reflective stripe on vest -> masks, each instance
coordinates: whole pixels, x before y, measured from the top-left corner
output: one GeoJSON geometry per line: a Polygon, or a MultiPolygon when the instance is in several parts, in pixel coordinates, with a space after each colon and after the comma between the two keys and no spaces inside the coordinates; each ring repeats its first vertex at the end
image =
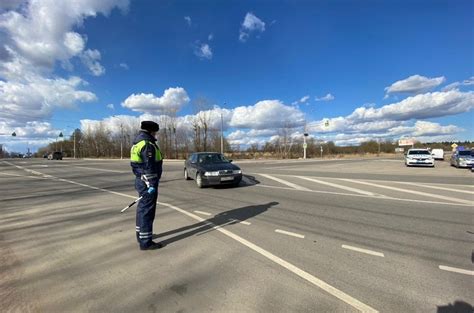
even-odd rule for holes
{"type": "MultiPolygon", "coordinates": [[[[143,163],[142,157],[141,156],[141,152],[145,145],[149,143],[149,141],[145,140],[143,140],[132,146],[130,155],[131,161],[132,162],[139,163],[143,163]]],[[[151,144],[155,149],[155,161],[161,161],[162,157],[161,153],[159,149],[156,144],[151,144]]]]}

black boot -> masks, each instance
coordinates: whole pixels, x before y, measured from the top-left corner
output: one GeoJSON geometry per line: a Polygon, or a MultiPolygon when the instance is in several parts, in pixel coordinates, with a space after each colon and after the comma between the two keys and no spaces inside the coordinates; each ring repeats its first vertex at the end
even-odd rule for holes
{"type": "Polygon", "coordinates": [[[163,244],[159,242],[155,242],[151,241],[152,242],[144,246],[140,246],[140,250],[154,250],[162,248],[164,246],[163,244]]]}

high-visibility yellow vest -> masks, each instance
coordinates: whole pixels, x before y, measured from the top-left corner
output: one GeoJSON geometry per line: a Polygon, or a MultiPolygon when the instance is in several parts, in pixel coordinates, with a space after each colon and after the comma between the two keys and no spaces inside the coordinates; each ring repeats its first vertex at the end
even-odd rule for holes
{"type": "MultiPolygon", "coordinates": [[[[141,156],[141,152],[144,146],[150,142],[146,140],[142,140],[132,146],[130,155],[131,161],[131,162],[138,163],[143,163],[143,160],[141,156]]],[[[155,161],[161,161],[162,157],[161,152],[156,144],[151,143],[151,144],[155,149],[155,161]]]]}

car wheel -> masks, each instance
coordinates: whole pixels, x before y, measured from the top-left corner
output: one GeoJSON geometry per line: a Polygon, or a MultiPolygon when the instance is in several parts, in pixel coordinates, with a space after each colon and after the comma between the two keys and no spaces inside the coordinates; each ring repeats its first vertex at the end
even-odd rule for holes
{"type": "Polygon", "coordinates": [[[185,180],[190,180],[190,176],[189,178],[187,170],[185,167],[184,172],[184,176],[185,180]]]}
{"type": "Polygon", "coordinates": [[[199,188],[203,188],[203,186],[202,175],[199,173],[197,173],[196,176],[196,183],[199,188]]]}

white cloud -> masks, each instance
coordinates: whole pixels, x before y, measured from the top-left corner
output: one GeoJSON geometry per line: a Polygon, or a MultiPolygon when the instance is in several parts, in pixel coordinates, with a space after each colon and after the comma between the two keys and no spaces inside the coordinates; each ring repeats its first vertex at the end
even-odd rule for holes
{"type": "MultiPolygon", "coordinates": [[[[37,122],[37,121],[22,123],[18,123],[12,120],[6,121],[0,120],[0,134],[7,134],[3,136],[0,135],[0,140],[3,145],[3,149],[12,152],[19,152],[26,153],[28,148],[33,152],[37,150],[37,148],[45,146],[55,141],[62,130],[54,128],[49,122],[37,122]],[[17,136],[12,138],[11,132],[15,132],[17,136]]],[[[64,136],[68,136],[65,132],[64,136]]]]}
{"type": "Polygon", "coordinates": [[[458,114],[470,111],[474,108],[474,92],[461,92],[458,90],[452,90],[447,92],[436,92],[417,95],[413,97],[409,97],[401,101],[378,108],[362,106],[356,109],[349,115],[344,117],[338,117],[310,122],[307,126],[309,132],[318,133],[326,133],[330,138],[334,138],[334,133],[349,135],[365,139],[369,137],[394,137],[407,134],[411,136],[425,136],[453,136],[453,134],[461,132],[462,130],[453,125],[443,126],[422,120],[424,119],[458,114]],[[419,120],[411,127],[409,121],[413,120],[419,120]]]}
{"type": "Polygon", "coordinates": [[[109,105],[108,103],[106,107],[111,110],[114,110],[115,108],[113,103],[110,103],[109,105]]]}
{"type": "MultiPolygon", "coordinates": [[[[373,126],[368,129],[362,129],[362,128],[355,132],[346,132],[334,134],[318,135],[320,136],[316,136],[324,141],[333,141],[337,145],[345,146],[350,145],[357,145],[363,142],[374,140],[387,140],[385,139],[397,140],[402,137],[407,137],[414,138],[421,142],[452,141],[456,139],[456,135],[464,130],[454,125],[448,125],[444,126],[436,123],[425,121],[418,121],[414,123],[402,122],[395,122],[394,125],[399,125],[390,128],[380,127],[382,131],[372,132],[373,126]]],[[[369,122],[364,126],[370,126],[370,124],[376,122],[369,122]]],[[[390,126],[389,122],[386,126],[390,126]]]]}
{"type": "Polygon", "coordinates": [[[463,129],[453,125],[442,126],[440,124],[427,121],[417,121],[411,131],[411,135],[414,137],[429,136],[452,135],[463,131],[463,129]]]}
{"type": "MultiPolygon", "coordinates": [[[[81,78],[73,76],[68,78],[58,77],[53,74],[58,64],[68,71],[73,71],[72,58],[79,58],[95,76],[103,74],[104,69],[100,63],[100,51],[86,49],[87,37],[79,33],[85,19],[96,16],[100,14],[107,15],[116,7],[122,10],[126,10],[128,6],[128,0],[73,0],[67,1],[37,0],[28,2],[10,1],[8,7],[17,11],[10,10],[0,13],[0,39],[1,43],[0,52],[0,120],[10,119],[21,123],[36,121],[49,117],[55,108],[72,108],[79,102],[88,102],[96,100],[96,94],[80,89],[87,84],[81,78]]],[[[3,9],[6,4],[2,1],[3,9]]]]}
{"type": "Polygon", "coordinates": [[[208,59],[208,60],[212,59],[213,55],[213,54],[212,50],[208,44],[198,44],[195,48],[194,52],[196,56],[197,56],[202,59],[208,59]]]}
{"type": "Polygon", "coordinates": [[[230,123],[231,127],[244,128],[261,129],[290,127],[301,126],[304,122],[304,114],[296,108],[284,105],[283,103],[278,100],[265,100],[259,102],[252,106],[244,106],[236,107],[233,111],[233,115],[230,123]]]}
{"type": "Polygon", "coordinates": [[[335,97],[330,93],[326,94],[325,96],[321,97],[316,97],[315,100],[318,101],[331,101],[335,99],[335,97]]]}
{"type": "Polygon", "coordinates": [[[407,98],[399,102],[383,106],[379,109],[362,107],[357,108],[352,114],[347,117],[349,120],[358,121],[363,120],[367,121],[379,119],[396,120],[423,119],[457,114],[467,112],[474,108],[474,92],[461,92],[457,90],[453,90],[445,92],[437,92],[421,94],[407,98]]]}
{"type": "Polygon", "coordinates": [[[100,76],[104,74],[105,74],[105,68],[98,62],[101,58],[101,53],[97,50],[92,50],[88,49],[82,53],[80,57],[83,63],[89,70],[94,76],[100,76]]]}
{"type": "Polygon", "coordinates": [[[119,66],[120,67],[126,70],[130,69],[129,68],[128,64],[126,63],[120,63],[119,66]]]}
{"type": "Polygon", "coordinates": [[[474,76],[471,77],[461,82],[455,82],[450,84],[446,86],[441,90],[446,91],[456,89],[462,86],[470,86],[474,85],[474,76]]]}
{"type": "Polygon", "coordinates": [[[299,103],[305,103],[311,98],[309,97],[311,96],[308,95],[304,96],[298,100],[291,103],[291,105],[292,105],[296,107],[299,103]]]}
{"type": "Polygon", "coordinates": [[[245,42],[249,37],[251,33],[255,33],[259,34],[264,32],[265,30],[265,23],[251,12],[248,12],[245,16],[244,21],[243,21],[241,26],[239,35],[239,39],[241,42],[245,42]]]}
{"type": "Polygon", "coordinates": [[[300,103],[304,103],[308,101],[310,98],[310,97],[311,96],[307,95],[303,97],[299,100],[300,103]]]}
{"type": "Polygon", "coordinates": [[[214,35],[212,33],[208,35],[208,41],[212,41],[214,39],[214,35]]]}
{"type": "Polygon", "coordinates": [[[30,1],[23,12],[9,11],[0,15],[0,26],[8,35],[7,46],[16,51],[30,63],[34,66],[38,66],[52,68],[56,60],[65,60],[78,55],[84,50],[86,41],[84,37],[72,29],[77,26],[81,26],[86,17],[94,17],[98,14],[108,15],[115,6],[125,11],[128,6],[128,0],[50,1],[52,0],[30,1]]]}
{"type": "Polygon", "coordinates": [[[133,94],[123,101],[122,106],[130,109],[135,111],[153,114],[162,113],[160,112],[178,111],[185,104],[189,103],[190,99],[185,89],[180,87],[170,88],[166,89],[161,97],[158,97],[153,94],[146,94],[142,93],[138,94],[133,94]]]}
{"type": "Polygon", "coordinates": [[[184,19],[186,22],[188,26],[191,26],[192,25],[192,21],[191,17],[187,16],[185,16],[184,19]]]}
{"type": "Polygon", "coordinates": [[[433,78],[429,78],[424,76],[417,75],[413,75],[403,80],[400,80],[394,83],[390,86],[385,88],[386,94],[387,96],[391,94],[399,93],[410,94],[417,94],[427,92],[445,82],[445,77],[443,76],[433,78]]]}
{"type": "Polygon", "coordinates": [[[86,83],[78,77],[72,77],[68,79],[57,78],[51,79],[44,78],[40,76],[32,76],[26,82],[0,81],[0,120],[31,121],[45,118],[50,116],[54,108],[73,108],[77,102],[90,102],[97,99],[94,93],[77,89],[86,83]]]}

